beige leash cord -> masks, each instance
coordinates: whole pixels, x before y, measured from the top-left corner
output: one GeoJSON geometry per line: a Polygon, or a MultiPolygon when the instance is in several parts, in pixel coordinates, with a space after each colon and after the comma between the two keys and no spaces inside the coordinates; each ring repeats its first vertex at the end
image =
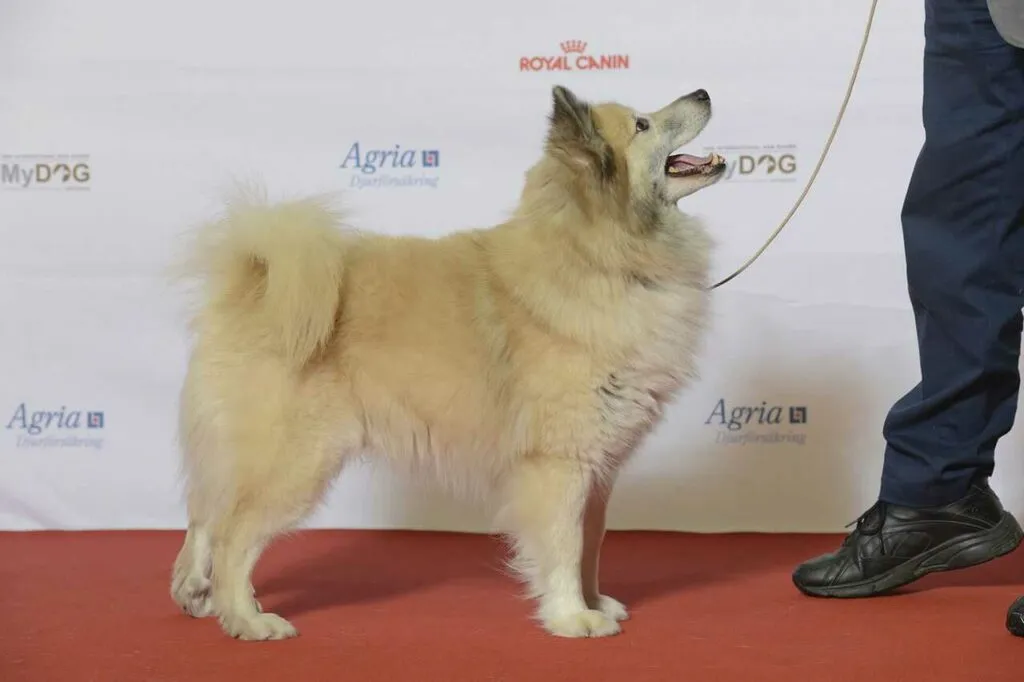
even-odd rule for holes
{"type": "Polygon", "coordinates": [[[730,281],[744,271],[760,257],[781,232],[796,212],[807,195],[817,176],[826,158],[843,118],[857,78],[870,34],[877,5],[879,0],[872,0],[869,14],[860,47],[842,105],[820,157],[805,187],[792,208],[779,225],[757,252],[745,263],[728,277],[713,285],[711,289],[717,288],[730,281]]]}

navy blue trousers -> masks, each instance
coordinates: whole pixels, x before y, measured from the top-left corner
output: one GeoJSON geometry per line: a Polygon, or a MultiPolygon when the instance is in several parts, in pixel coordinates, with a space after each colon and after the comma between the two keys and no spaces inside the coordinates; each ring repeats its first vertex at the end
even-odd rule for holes
{"type": "Polygon", "coordinates": [[[919,348],[921,381],[892,406],[882,429],[887,443],[879,498],[890,503],[917,507],[941,505],[964,496],[972,482],[992,475],[996,442],[1012,428],[1017,405],[1024,291],[1024,51],[1006,44],[992,24],[985,0],[926,0],[923,111],[925,138],[903,203],[902,220],[909,293],[915,318],[919,348]]]}

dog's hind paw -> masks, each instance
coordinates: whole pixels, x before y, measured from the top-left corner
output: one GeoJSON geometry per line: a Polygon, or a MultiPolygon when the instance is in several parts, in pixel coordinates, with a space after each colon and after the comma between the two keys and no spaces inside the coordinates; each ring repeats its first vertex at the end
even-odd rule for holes
{"type": "Polygon", "coordinates": [[[573,613],[547,618],[543,622],[544,627],[549,633],[557,636],[571,638],[594,637],[604,637],[618,634],[621,630],[617,621],[613,618],[599,610],[589,609],[573,613]]]}
{"type": "Polygon", "coordinates": [[[182,577],[178,579],[177,575],[172,585],[172,597],[186,615],[196,618],[202,618],[212,615],[211,580],[200,577],[182,577]]]}
{"type": "Polygon", "coordinates": [[[254,641],[278,640],[296,637],[298,633],[295,627],[287,620],[273,613],[260,613],[259,615],[249,618],[234,617],[220,620],[222,627],[227,634],[238,639],[254,641]]]}

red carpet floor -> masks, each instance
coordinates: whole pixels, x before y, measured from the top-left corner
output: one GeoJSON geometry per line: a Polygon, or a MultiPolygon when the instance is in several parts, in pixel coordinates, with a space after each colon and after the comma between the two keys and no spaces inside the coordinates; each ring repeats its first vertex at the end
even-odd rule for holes
{"type": "Polygon", "coordinates": [[[119,682],[273,680],[300,682],[622,681],[769,682],[995,682],[1024,680],[1024,640],[1009,636],[1002,623],[1009,603],[1024,590],[1024,551],[974,569],[929,577],[895,596],[857,601],[825,601],[800,596],[789,582],[794,563],[834,546],[837,537],[768,535],[609,534],[603,567],[603,590],[629,604],[632,614],[621,635],[606,639],[568,640],[549,637],[528,621],[529,610],[512,581],[500,573],[501,546],[488,537],[425,533],[308,531],[273,545],[258,568],[255,582],[262,605],[291,619],[301,637],[281,642],[239,642],[224,636],[213,619],[193,620],[179,613],[168,595],[169,569],[183,534],[171,532],[0,533],[0,682],[119,682]]]}

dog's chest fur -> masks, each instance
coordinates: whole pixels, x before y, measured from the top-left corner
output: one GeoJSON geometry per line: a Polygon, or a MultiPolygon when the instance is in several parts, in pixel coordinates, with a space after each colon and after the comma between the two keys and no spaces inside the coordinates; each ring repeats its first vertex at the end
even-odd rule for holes
{"type": "MultiPolygon", "coordinates": [[[[708,242],[699,225],[675,213],[654,247],[625,249],[614,239],[605,237],[605,249],[590,241],[590,258],[581,257],[562,232],[551,230],[506,230],[488,238],[502,241],[487,248],[495,281],[490,328],[504,330],[494,351],[496,360],[507,356],[533,425],[529,447],[572,452],[610,464],[623,460],[660,418],[663,407],[694,374],[695,358],[709,305],[706,285],[708,242]]],[[[606,235],[620,228],[609,226],[606,235]]]]}
{"type": "Polygon", "coordinates": [[[596,389],[596,401],[604,443],[600,447],[607,454],[617,458],[626,456],[661,417],[663,407],[695,374],[695,358],[707,311],[707,293],[699,290],[680,286],[652,294],[647,313],[648,324],[636,328],[635,343],[623,360],[613,364],[596,389]]]}

